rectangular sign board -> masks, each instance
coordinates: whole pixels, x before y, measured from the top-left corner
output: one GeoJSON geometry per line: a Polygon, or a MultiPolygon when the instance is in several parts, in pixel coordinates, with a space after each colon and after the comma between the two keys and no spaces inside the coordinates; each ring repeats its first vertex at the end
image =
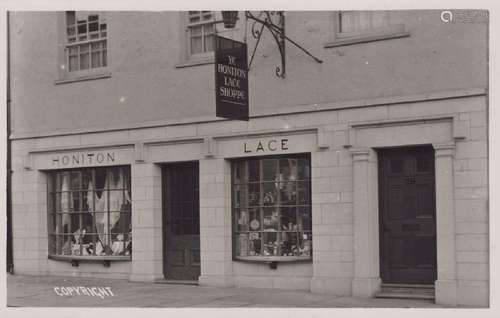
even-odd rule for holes
{"type": "Polygon", "coordinates": [[[248,78],[247,55],[247,44],[218,36],[216,37],[215,66],[215,84],[216,106],[216,116],[231,119],[245,120],[248,121],[249,113],[248,78]]]}

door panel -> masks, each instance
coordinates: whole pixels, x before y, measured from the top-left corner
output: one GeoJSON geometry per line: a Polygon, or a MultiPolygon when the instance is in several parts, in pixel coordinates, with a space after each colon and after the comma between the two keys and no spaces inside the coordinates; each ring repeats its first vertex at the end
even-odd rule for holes
{"type": "Polygon", "coordinates": [[[436,278],[436,246],[434,153],[432,147],[414,147],[383,150],[379,151],[379,211],[380,233],[380,258],[381,278],[384,283],[409,283],[432,284],[436,278]]]}
{"type": "Polygon", "coordinates": [[[166,279],[179,280],[197,280],[200,274],[200,249],[199,226],[199,170],[197,162],[189,162],[185,163],[173,164],[166,165],[163,169],[163,257],[163,271],[166,279]]]}

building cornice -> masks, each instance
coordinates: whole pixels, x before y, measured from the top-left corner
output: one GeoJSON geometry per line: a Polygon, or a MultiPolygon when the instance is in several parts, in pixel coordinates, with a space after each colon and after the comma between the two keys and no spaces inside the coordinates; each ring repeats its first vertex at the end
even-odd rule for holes
{"type": "MultiPolygon", "coordinates": [[[[483,88],[468,89],[434,92],[423,94],[398,96],[394,96],[326,103],[303,105],[279,108],[275,108],[260,110],[250,115],[250,119],[286,115],[290,115],[309,112],[319,112],[323,111],[380,106],[409,103],[470,97],[483,96],[487,95],[487,89],[483,88]]],[[[228,120],[210,116],[200,116],[196,117],[182,118],[158,121],[150,121],[142,123],[122,125],[117,125],[105,127],[89,127],[70,130],[64,130],[48,131],[33,133],[14,133],[9,136],[10,140],[17,140],[72,135],[121,131],[185,125],[192,125],[208,123],[222,122],[228,120]]]]}

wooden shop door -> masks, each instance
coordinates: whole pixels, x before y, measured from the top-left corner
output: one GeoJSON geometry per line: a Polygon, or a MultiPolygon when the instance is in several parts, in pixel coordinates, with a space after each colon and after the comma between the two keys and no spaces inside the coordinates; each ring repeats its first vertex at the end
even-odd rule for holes
{"type": "Polygon", "coordinates": [[[436,225],[434,152],[433,147],[398,148],[379,151],[379,203],[380,249],[380,266],[382,282],[387,283],[416,284],[433,284],[437,276],[436,269],[436,225]]]}
{"type": "Polygon", "coordinates": [[[199,220],[199,169],[198,162],[186,162],[182,163],[169,164],[163,167],[163,265],[163,271],[165,279],[170,280],[193,280],[197,281],[200,274],[200,253],[199,220]]]}

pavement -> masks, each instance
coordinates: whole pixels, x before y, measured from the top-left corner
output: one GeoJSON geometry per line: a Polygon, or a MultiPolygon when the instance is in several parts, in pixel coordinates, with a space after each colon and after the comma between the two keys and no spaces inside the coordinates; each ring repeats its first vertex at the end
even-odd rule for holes
{"type": "Polygon", "coordinates": [[[131,282],[124,280],[93,278],[39,276],[7,275],[7,306],[12,307],[135,307],[208,308],[263,307],[292,308],[296,307],[317,308],[441,308],[431,300],[359,298],[317,294],[305,291],[246,288],[225,288],[190,285],[180,285],[157,283],[131,282]]]}

